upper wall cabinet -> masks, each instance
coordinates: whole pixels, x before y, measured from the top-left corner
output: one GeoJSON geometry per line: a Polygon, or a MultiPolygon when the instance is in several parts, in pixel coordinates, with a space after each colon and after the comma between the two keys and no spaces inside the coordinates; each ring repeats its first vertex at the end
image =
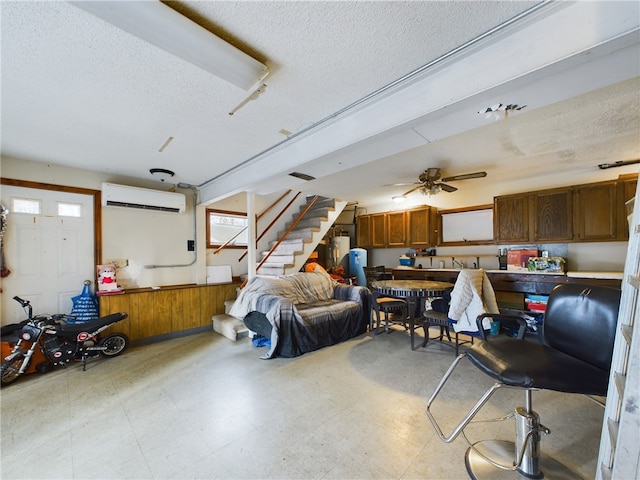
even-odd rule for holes
{"type": "Polygon", "coordinates": [[[367,248],[371,247],[371,215],[361,215],[357,217],[356,230],[356,235],[357,247],[363,248],[367,248]]]}
{"type": "Polygon", "coordinates": [[[434,234],[431,226],[433,222],[431,218],[434,211],[428,206],[425,206],[406,211],[399,211],[362,215],[357,216],[357,242],[359,247],[366,248],[399,248],[407,246],[416,248],[427,247],[435,245],[434,234]]]}
{"type": "Polygon", "coordinates": [[[433,239],[433,230],[431,227],[431,218],[432,210],[430,206],[422,207],[406,211],[407,225],[407,246],[415,248],[429,247],[435,245],[436,242],[433,239]]]}
{"type": "Polygon", "coordinates": [[[494,236],[498,243],[557,243],[602,241],[619,241],[628,239],[628,228],[626,224],[625,202],[634,197],[637,183],[637,175],[625,175],[616,180],[574,186],[541,191],[494,197],[494,236]]]}
{"type": "Polygon", "coordinates": [[[496,197],[494,201],[494,236],[497,242],[501,243],[558,242],[568,242],[573,240],[573,192],[572,187],[496,197]]]}
{"type": "Polygon", "coordinates": [[[502,196],[494,198],[494,237],[497,242],[502,243],[511,243],[530,242],[529,220],[530,218],[529,209],[529,194],[517,194],[513,195],[502,196]]]}
{"type": "Polygon", "coordinates": [[[569,242],[573,240],[573,187],[562,188],[531,193],[533,203],[530,207],[532,210],[533,230],[534,234],[532,241],[545,243],[558,242],[569,242]]]}
{"type": "Polygon", "coordinates": [[[386,213],[379,213],[377,214],[373,214],[370,216],[371,228],[371,242],[370,246],[373,248],[382,248],[386,247],[387,234],[386,213]]]}
{"type": "Polygon", "coordinates": [[[386,230],[387,236],[386,243],[387,247],[403,247],[406,245],[407,227],[407,217],[406,212],[402,211],[398,212],[390,212],[386,214],[386,230]]]}
{"type": "Polygon", "coordinates": [[[575,190],[577,236],[580,241],[604,241],[615,240],[618,236],[617,230],[618,226],[617,218],[618,214],[617,181],[609,181],[592,184],[577,186],[575,190]]]}

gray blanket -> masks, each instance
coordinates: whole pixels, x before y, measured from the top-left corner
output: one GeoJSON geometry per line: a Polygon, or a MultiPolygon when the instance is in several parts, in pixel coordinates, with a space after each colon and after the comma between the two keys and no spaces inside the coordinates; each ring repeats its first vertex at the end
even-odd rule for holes
{"type": "MultiPolygon", "coordinates": [[[[248,327],[257,331],[270,332],[271,346],[269,350],[262,358],[272,358],[276,356],[292,357],[346,340],[365,332],[368,314],[368,291],[363,287],[341,285],[330,280],[331,289],[327,290],[324,278],[316,278],[308,289],[302,294],[283,296],[264,292],[271,288],[258,288],[254,285],[240,295],[236,303],[243,303],[236,308],[235,304],[232,313],[241,313],[248,327]],[[313,300],[306,303],[296,303],[295,299],[313,300]],[[249,324],[261,326],[252,328],[249,324]],[[315,292],[320,294],[310,294],[310,290],[315,292]]],[[[294,282],[298,286],[300,278],[307,282],[315,277],[298,277],[294,282]]],[[[283,282],[278,281],[276,290],[282,295],[283,282]]]]}

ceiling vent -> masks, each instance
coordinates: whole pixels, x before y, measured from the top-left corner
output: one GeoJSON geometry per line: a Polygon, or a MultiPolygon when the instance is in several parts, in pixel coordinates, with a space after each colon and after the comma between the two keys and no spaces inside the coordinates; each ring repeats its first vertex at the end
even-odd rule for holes
{"type": "Polygon", "coordinates": [[[298,172],[291,172],[293,173],[289,173],[289,175],[297,178],[302,179],[306,181],[310,181],[315,180],[315,177],[314,177],[310,175],[298,172]]]}
{"type": "Polygon", "coordinates": [[[184,213],[186,204],[185,194],[134,187],[107,183],[102,183],[102,206],[118,207],[175,213],[184,213]]]}

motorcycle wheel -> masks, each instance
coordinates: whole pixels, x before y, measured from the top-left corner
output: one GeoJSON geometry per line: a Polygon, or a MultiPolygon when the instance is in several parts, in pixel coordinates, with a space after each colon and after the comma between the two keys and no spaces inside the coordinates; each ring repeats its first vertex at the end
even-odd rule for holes
{"type": "Polygon", "coordinates": [[[19,354],[11,360],[4,362],[0,368],[0,385],[3,386],[13,383],[20,375],[19,371],[25,358],[24,354],[19,354]]]}
{"type": "Polygon", "coordinates": [[[128,347],[129,341],[128,337],[124,334],[120,333],[113,333],[106,335],[100,340],[99,345],[106,348],[100,352],[102,356],[109,357],[113,357],[119,355],[125,351],[128,347]]]}

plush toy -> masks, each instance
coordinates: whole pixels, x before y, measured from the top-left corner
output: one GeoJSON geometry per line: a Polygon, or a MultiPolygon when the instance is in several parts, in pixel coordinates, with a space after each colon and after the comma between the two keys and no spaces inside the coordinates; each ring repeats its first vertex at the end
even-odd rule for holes
{"type": "Polygon", "coordinates": [[[98,265],[97,269],[98,277],[98,287],[100,291],[104,291],[117,290],[118,288],[116,280],[116,269],[115,265],[111,264],[107,264],[105,265],[98,265]]]}

